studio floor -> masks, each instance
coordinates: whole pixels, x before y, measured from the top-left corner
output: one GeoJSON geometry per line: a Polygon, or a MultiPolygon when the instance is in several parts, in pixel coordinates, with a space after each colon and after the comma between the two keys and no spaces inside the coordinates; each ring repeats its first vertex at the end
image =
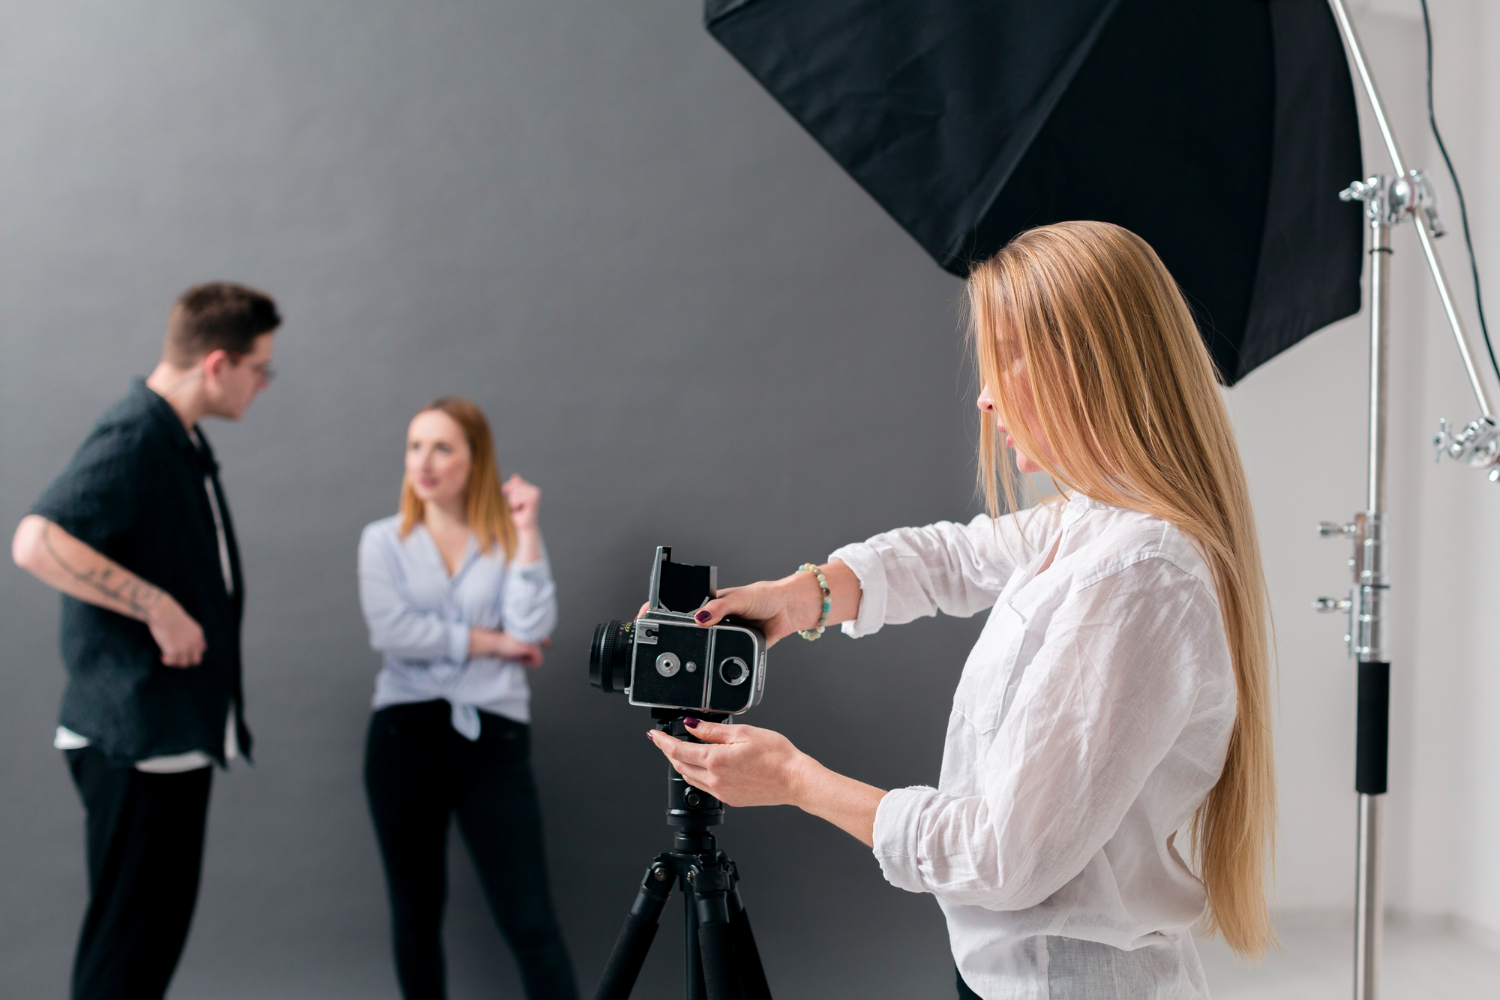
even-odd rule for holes
{"type": "MultiPolygon", "coordinates": [[[[1214,1000],[1342,1000],[1352,996],[1352,916],[1336,912],[1282,914],[1276,921],[1282,948],[1259,964],[1241,964],[1220,941],[1200,941],[1199,947],[1214,1000]]],[[[1500,1000],[1500,952],[1495,943],[1434,922],[1413,923],[1396,919],[1387,924],[1381,996],[1387,1000],[1500,1000]]]]}

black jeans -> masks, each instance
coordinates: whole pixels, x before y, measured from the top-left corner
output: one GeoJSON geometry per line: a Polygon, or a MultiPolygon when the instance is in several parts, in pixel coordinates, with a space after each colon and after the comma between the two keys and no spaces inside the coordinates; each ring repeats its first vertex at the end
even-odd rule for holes
{"type": "Polygon", "coordinates": [[[472,856],[492,912],[519,965],[527,995],[534,1000],[572,1000],[577,996],[571,964],[556,921],[547,882],[539,804],[529,764],[529,726],[481,711],[481,736],[472,742],[453,730],[446,700],[388,707],[373,714],[367,743],[365,782],[388,882],[397,973],[405,1000],[441,1000],[446,994],[440,931],[446,892],[446,849],[450,816],[455,816],[472,856]]]}
{"type": "Polygon", "coordinates": [[[88,747],[65,751],[68,766],[86,810],[86,843],[90,898],[76,951],[71,994],[74,1000],[159,1000],[165,993],[187,937],[199,885],[212,767],[176,774],[147,774],[128,767],[111,767],[101,751],[88,747]]]}

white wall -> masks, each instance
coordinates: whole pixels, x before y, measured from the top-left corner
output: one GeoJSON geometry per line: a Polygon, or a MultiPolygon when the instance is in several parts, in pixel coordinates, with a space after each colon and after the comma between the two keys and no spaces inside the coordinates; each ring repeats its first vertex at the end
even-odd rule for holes
{"type": "MultiPolygon", "coordinates": [[[[1394,622],[1391,794],[1387,797],[1387,896],[1394,911],[1453,917],[1466,926],[1500,932],[1500,739],[1488,718],[1500,695],[1485,613],[1500,594],[1500,489],[1472,469],[1433,463],[1430,442],[1439,417],[1466,422],[1478,413],[1409,226],[1395,240],[1389,461],[1394,622]]],[[[1277,741],[1281,804],[1276,905],[1282,908],[1352,907],[1354,871],[1354,668],[1342,649],[1343,618],[1315,616],[1308,608],[1314,595],[1342,596],[1348,585],[1347,541],[1318,541],[1312,527],[1321,519],[1345,520],[1364,505],[1367,350],[1364,314],[1320,333],[1262,368],[1229,393],[1256,502],[1277,629],[1280,675],[1277,741]]],[[[1500,126],[1490,94],[1500,82],[1491,53],[1500,45],[1500,12],[1482,0],[1430,0],[1434,20],[1438,115],[1465,186],[1483,274],[1494,275],[1496,242],[1486,236],[1499,208],[1484,186],[1500,162],[1500,126]]],[[[1456,200],[1426,126],[1422,32],[1416,0],[1371,0],[1356,6],[1356,19],[1409,165],[1427,168],[1438,180],[1453,235],[1438,244],[1478,343],[1456,200]]],[[[1390,171],[1368,113],[1364,122],[1367,173],[1390,171]]]]}

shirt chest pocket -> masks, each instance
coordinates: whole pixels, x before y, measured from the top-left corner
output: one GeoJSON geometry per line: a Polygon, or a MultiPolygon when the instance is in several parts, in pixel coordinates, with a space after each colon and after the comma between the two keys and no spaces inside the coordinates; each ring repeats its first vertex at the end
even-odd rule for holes
{"type": "Polygon", "coordinates": [[[1028,659],[1027,619],[1006,601],[995,606],[978,641],[970,654],[954,697],[954,710],[982,734],[992,732],[1000,726],[1008,712],[1028,659]]]}

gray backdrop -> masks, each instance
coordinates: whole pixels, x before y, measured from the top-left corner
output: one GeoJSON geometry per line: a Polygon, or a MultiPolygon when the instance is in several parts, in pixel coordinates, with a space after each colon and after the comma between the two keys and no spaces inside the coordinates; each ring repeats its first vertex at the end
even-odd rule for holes
{"type": "MultiPolygon", "coordinates": [[[[360,526],[395,509],[405,422],[436,394],[465,393],[485,406],[497,430],[502,467],[537,481],[563,612],[553,654],[534,681],[535,743],[555,889],[583,987],[589,993],[647,860],[668,845],[661,760],[642,737],[647,715],[586,685],[586,648],[595,621],[632,612],[642,598],[653,545],[671,543],[682,560],[717,562],[724,583],[778,575],[878,529],[972,514],[974,426],[955,281],[940,272],[704,32],[693,0],[366,1],[14,0],[0,8],[0,526],[14,525],[101,412],[154,363],[167,304],[188,283],[219,276],[257,284],[277,296],[287,320],[276,349],[281,378],[241,425],[210,424],[247,563],[246,691],[258,762],[217,777],[203,893],[174,997],[394,997],[383,886],[359,780],[374,669],[355,595],[354,556],[360,526]]],[[[942,921],[934,901],[888,887],[867,851],[840,832],[791,809],[734,810],[720,840],[737,859],[777,996],[942,996],[953,989],[942,921]]],[[[63,675],[56,650],[57,598],[8,562],[0,570],[0,995],[61,997],[85,896],[81,810],[51,738],[63,675]]],[[[782,729],[825,763],[886,787],[935,781],[950,694],[978,621],[927,620],[866,640],[791,641],[773,650],[765,704],[749,721],[782,729]]],[[[453,996],[518,995],[517,977],[460,849],[454,852],[448,934],[453,996]]],[[[678,993],[680,939],[674,906],[637,995],[678,993]]]]}

